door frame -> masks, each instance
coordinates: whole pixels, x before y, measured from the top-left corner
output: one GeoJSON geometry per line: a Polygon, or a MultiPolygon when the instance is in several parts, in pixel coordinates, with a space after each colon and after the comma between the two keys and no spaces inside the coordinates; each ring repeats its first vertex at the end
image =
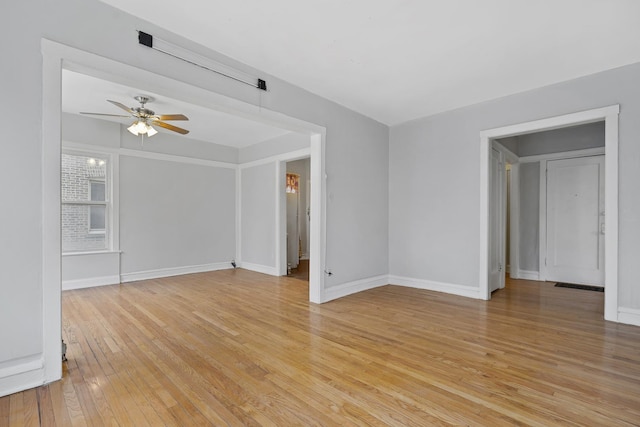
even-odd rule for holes
{"type": "Polygon", "coordinates": [[[605,125],[605,209],[606,213],[605,226],[607,233],[605,237],[605,292],[604,315],[605,320],[618,321],[618,165],[619,161],[618,146],[618,119],[620,108],[618,104],[579,112],[480,131],[480,225],[479,248],[479,297],[488,301],[491,297],[489,286],[489,246],[490,242],[489,227],[489,212],[490,158],[491,140],[518,135],[562,128],[583,124],[604,121],[605,125]]]}
{"type": "MultiPolygon", "coordinates": [[[[311,222],[310,239],[310,269],[309,300],[314,303],[325,302],[325,280],[323,272],[326,256],[326,221],[325,158],[326,131],[325,127],[242,101],[211,90],[196,87],[187,82],[177,80],[66,45],[43,38],[41,42],[42,64],[42,196],[42,259],[43,319],[42,329],[43,345],[43,358],[37,363],[42,375],[31,382],[49,383],[62,378],[61,347],[62,329],[61,282],[60,181],[62,69],[71,69],[126,84],[145,81],[147,90],[164,93],[176,99],[219,109],[261,122],[310,135],[311,178],[316,184],[312,188],[311,203],[318,219],[311,222]]],[[[236,171],[236,185],[239,179],[236,171]]]]}
{"type": "Polygon", "coordinates": [[[491,148],[491,165],[489,177],[490,181],[490,192],[489,196],[491,202],[489,207],[492,211],[491,220],[495,221],[497,216],[497,226],[495,230],[490,229],[492,238],[490,241],[490,249],[497,239],[498,243],[497,260],[492,260],[491,254],[489,258],[489,278],[497,273],[492,273],[492,268],[493,262],[497,261],[499,265],[497,275],[497,287],[494,288],[490,280],[488,284],[490,293],[505,287],[505,278],[504,274],[505,264],[505,247],[504,242],[506,235],[506,206],[505,202],[506,196],[506,180],[505,157],[504,153],[498,148],[499,144],[494,141],[491,148]],[[494,183],[496,169],[493,164],[494,158],[494,150],[497,154],[498,168],[499,169],[498,182],[494,183]],[[498,204],[494,207],[494,200],[498,204]],[[496,192],[496,197],[491,193],[496,192]],[[494,189],[494,184],[498,187],[494,189]]]}
{"type": "MultiPolygon", "coordinates": [[[[514,269],[519,271],[519,253],[518,248],[519,240],[518,236],[519,232],[519,222],[517,218],[519,214],[519,194],[514,186],[514,181],[517,187],[519,182],[518,169],[519,157],[503,145],[492,139],[490,146],[500,152],[501,160],[504,170],[501,201],[502,205],[500,208],[501,214],[501,227],[502,234],[501,238],[502,242],[501,249],[501,262],[504,274],[507,274],[506,251],[507,223],[506,218],[508,209],[510,213],[511,219],[509,232],[510,238],[510,249],[509,253],[510,263],[510,269],[509,273],[510,277],[514,277],[514,269]],[[511,185],[509,190],[507,187],[507,180],[506,165],[511,164],[511,185]],[[507,199],[510,201],[507,206],[507,199]]],[[[505,278],[503,277],[500,282],[499,290],[505,288],[505,278]]],[[[491,176],[489,176],[489,186],[491,183],[491,176]]]]}
{"type": "MultiPolygon", "coordinates": [[[[287,163],[298,160],[311,159],[311,154],[306,152],[306,150],[300,150],[295,152],[278,162],[277,169],[277,182],[276,195],[277,199],[276,208],[276,219],[277,223],[276,232],[276,263],[279,277],[287,275],[288,259],[287,229],[286,186],[287,163]]],[[[307,194],[307,197],[311,198],[311,194],[307,194]]],[[[313,302],[320,302],[320,300],[316,301],[309,299],[313,302]]],[[[308,179],[307,184],[311,181],[308,179]]],[[[311,256],[309,256],[310,260],[311,265],[311,256]]],[[[311,229],[308,233],[311,234],[311,229]]]]}

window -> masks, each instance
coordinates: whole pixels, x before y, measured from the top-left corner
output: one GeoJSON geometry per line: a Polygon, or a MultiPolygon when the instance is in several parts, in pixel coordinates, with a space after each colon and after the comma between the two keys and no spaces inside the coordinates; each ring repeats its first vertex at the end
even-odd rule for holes
{"type": "MultiPolygon", "coordinates": [[[[89,233],[106,233],[106,204],[104,205],[89,205],[89,233]]],[[[89,180],[89,199],[93,202],[106,202],[106,182],[103,180],[89,180]]]]}
{"type": "Polygon", "coordinates": [[[110,214],[111,210],[109,174],[110,168],[110,156],[105,154],[94,154],[75,152],[64,152],[62,156],[61,166],[62,230],[62,246],[63,252],[75,252],[109,250],[110,214]]]}

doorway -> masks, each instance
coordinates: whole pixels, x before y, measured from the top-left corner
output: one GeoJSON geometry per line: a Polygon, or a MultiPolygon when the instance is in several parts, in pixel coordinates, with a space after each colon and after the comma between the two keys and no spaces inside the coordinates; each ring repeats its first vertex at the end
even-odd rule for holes
{"type": "Polygon", "coordinates": [[[286,162],[286,184],[285,188],[286,208],[286,244],[287,276],[305,281],[309,281],[309,252],[310,204],[310,161],[309,157],[286,162]]]}
{"type": "Polygon", "coordinates": [[[480,156],[480,228],[479,269],[480,273],[479,282],[480,298],[491,299],[490,281],[491,225],[491,156],[492,140],[541,131],[565,128],[578,125],[603,121],[605,125],[605,210],[607,214],[604,220],[604,226],[607,231],[604,238],[605,251],[607,255],[605,262],[605,280],[606,286],[604,311],[606,320],[618,321],[618,287],[617,270],[618,222],[617,216],[618,204],[618,123],[619,105],[607,107],[575,113],[483,131],[480,134],[481,143],[480,156]]]}
{"type": "Polygon", "coordinates": [[[310,268],[309,300],[318,303],[325,301],[324,278],[322,274],[324,262],[326,197],[323,192],[325,128],[263,108],[257,110],[254,105],[211,91],[200,88],[102,57],[48,40],[42,39],[43,58],[42,173],[43,192],[42,209],[43,240],[42,245],[43,326],[44,382],[51,382],[61,378],[62,366],[60,362],[61,346],[61,256],[60,213],[61,192],[59,184],[61,147],[61,78],[63,69],[71,69],[116,82],[135,86],[135,82],[144,80],[147,90],[161,92],[173,98],[205,106],[220,106],[221,110],[228,111],[266,123],[277,124],[283,128],[310,135],[311,176],[316,184],[311,195],[311,203],[317,213],[318,220],[313,222],[310,228],[310,251],[313,259],[310,268]]]}
{"type": "MultiPolygon", "coordinates": [[[[515,186],[506,185],[507,215],[509,219],[510,207],[516,214],[513,222],[507,221],[497,232],[506,232],[508,238],[492,239],[492,257],[491,266],[500,265],[494,259],[494,246],[500,247],[504,241],[507,271],[511,278],[541,281],[549,280],[578,284],[603,286],[604,282],[604,227],[604,156],[605,124],[603,121],[497,139],[493,142],[494,158],[496,149],[511,159],[504,162],[509,170],[509,161],[513,162],[511,174],[506,175],[515,181],[515,186]]],[[[494,167],[491,171],[494,180],[505,172],[494,167]]],[[[492,213],[492,224],[501,217],[492,213]]],[[[492,196],[492,209],[495,209],[495,196],[492,196]]],[[[491,236],[497,236],[496,232],[492,230],[491,236]]],[[[491,285],[498,279],[493,278],[491,285]]]]}

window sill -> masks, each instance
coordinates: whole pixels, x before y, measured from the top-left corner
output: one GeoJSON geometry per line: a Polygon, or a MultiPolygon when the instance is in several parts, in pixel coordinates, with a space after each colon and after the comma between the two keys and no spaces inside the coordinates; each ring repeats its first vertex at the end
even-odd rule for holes
{"type": "Polygon", "coordinates": [[[62,253],[62,257],[73,256],[96,255],[107,254],[118,254],[123,252],[119,250],[101,250],[99,251],[90,251],[68,252],[64,252],[62,253]]]}

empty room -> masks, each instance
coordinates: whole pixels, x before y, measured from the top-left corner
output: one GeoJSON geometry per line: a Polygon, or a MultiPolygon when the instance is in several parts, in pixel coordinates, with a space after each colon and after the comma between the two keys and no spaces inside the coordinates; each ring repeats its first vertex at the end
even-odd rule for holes
{"type": "Polygon", "coordinates": [[[0,185],[5,202],[0,243],[0,425],[176,425],[488,425],[640,425],[640,191],[640,4],[631,0],[483,1],[199,1],[146,3],[138,0],[35,0],[4,5],[2,78],[0,84],[4,137],[0,185]]]}

